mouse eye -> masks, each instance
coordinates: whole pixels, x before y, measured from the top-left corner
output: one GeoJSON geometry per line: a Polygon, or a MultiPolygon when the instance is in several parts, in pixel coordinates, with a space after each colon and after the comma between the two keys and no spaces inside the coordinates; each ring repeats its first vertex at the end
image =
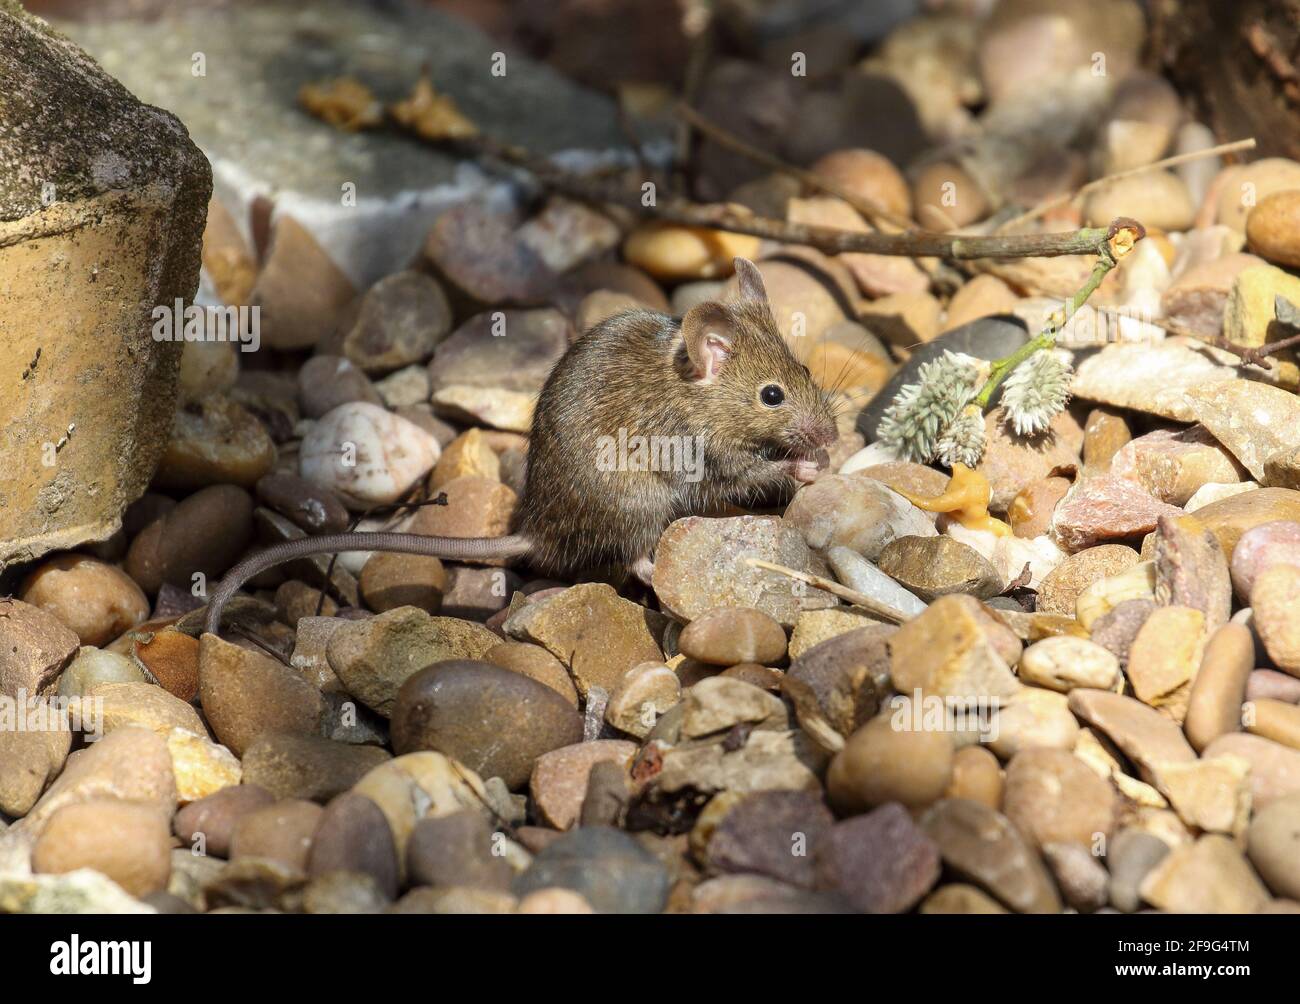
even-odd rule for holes
{"type": "Polygon", "coordinates": [[[783,403],[785,396],[783,388],[775,384],[770,384],[763,387],[760,392],[760,399],[765,406],[770,407],[776,407],[783,403]]]}

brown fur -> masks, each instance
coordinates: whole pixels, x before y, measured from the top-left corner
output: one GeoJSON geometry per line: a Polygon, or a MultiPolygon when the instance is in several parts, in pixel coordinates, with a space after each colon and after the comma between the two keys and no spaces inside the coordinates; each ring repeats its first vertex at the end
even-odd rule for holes
{"type": "Polygon", "coordinates": [[[794,487],[782,461],[811,457],[835,440],[835,420],[825,396],[804,366],[795,360],[777,329],[755,268],[749,262],[739,263],[743,300],[729,305],[708,304],[681,322],[652,311],[628,311],[604,321],[575,342],[556,365],[539,396],[531,435],[526,486],[514,530],[534,544],[529,561],[538,570],[557,575],[596,567],[625,566],[649,556],[661,533],[675,518],[715,510],[723,504],[755,504],[794,487]],[[702,480],[691,482],[682,471],[600,470],[597,463],[600,436],[618,438],[620,429],[631,436],[705,437],[702,480]],[[712,382],[702,381],[682,331],[702,320],[711,329],[720,328],[731,343],[730,356],[712,382]],[[760,402],[760,389],[775,382],[785,390],[785,403],[773,409],[760,402]]]}

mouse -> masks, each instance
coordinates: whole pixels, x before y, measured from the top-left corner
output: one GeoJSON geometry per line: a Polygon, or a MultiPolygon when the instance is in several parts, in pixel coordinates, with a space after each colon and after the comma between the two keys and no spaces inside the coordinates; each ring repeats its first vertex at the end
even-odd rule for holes
{"type": "Polygon", "coordinates": [[[449,560],[524,559],[537,573],[560,578],[591,568],[623,568],[649,586],[655,545],[671,521],[733,505],[753,505],[812,481],[825,469],[838,434],[832,399],[791,351],[776,325],[759,268],[746,258],[734,259],[739,295],[727,302],[709,300],[691,307],[680,319],[646,309],[627,310],[602,321],[574,341],[556,363],[539,394],[532,422],[523,491],[509,535],[490,538],[434,537],[402,532],[360,532],[314,536],[275,544],[244,559],[227,572],[209,598],[204,631],[217,634],[223,607],[248,580],[275,565],[313,555],[358,550],[407,553],[449,560]]]}

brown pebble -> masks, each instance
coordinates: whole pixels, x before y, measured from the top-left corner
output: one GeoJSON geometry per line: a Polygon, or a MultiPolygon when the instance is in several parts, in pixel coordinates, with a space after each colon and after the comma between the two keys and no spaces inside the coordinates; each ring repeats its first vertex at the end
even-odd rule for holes
{"type": "Polygon", "coordinates": [[[996,757],[984,746],[972,745],[960,749],[953,758],[952,778],[944,797],[949,798],[961,798],[980,802],[996,810],[1001,808],[1004,782],[1002,769],[996,757]]]}
{"type": "Polygon", "coordinates": [[[831,762],[826,781],[829,799],[840,812],[850,814],[860,813],[890,801],[898,801],[910,808],[922,808],[943,797],[953,777],[953,742],[949,733],[936,731],[896,730],[891,720],[892,712],[886,711],[855,732],[831,762]]]}
{"type": "Polygon", "coordinates": [[[1188,741],[1199,754],[1218,736],[1239,730],[1241,722],[1241,706],[1254,665],[1255,656],[1253,639],[1250,630],[1243,625],[1229,622],[1220,627],[1209,639],[1199,669],[1192,686],[1184,728],[1188,741]]]}

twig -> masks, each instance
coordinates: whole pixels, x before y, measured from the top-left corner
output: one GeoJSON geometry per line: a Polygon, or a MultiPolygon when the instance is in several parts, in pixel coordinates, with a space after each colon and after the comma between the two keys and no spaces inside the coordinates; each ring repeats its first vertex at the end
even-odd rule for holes
{"type": "Polygon", "coordinates": [[[904,623],[912,616],[875,598],[829,579],[756,558],[750,558],[746,561],[749,565],[782,574],[832,594],[862,608],[875,615],[883,617],[895,623],[904,623]]]}
{"type": "Polygon", "coordinates": [[[988,380],[973,400],[983,409],[987,407],[996,389],[1020,363],[1038,351],[1054,347],[1059,333],[1100,284],[1119,259],[1129,253],[1134,245],[1145,236],[1145,229],[1136,221],[1119,217],[1108,229],[1108,238],[1102,245],[1098,259],[1084,285],[1059,308],[1050,315],[1042,332],[1006,357],[993,363],[988,380]]]}
{"type": "Polygon", "coordinates": [[[771,170],[788,175],[808,187],[822,191],[846,202],[871,222],[877,224],[883,222],[904,231],[914,228],[912,222],[894,214],[878,204],[810,171],[796,166],[753,146],[702,116],[696,111],[682,102],[675,107],[677,114],[694,128],[715,142],[771,170]]]}
{"type": "Polygon", "coordinates": [[[1009,230],[1038,218],[1058,207],[1069,203],[1078,198],[1121,179],[1151,171],[1179,165],[1212,156],[1252,149],[1257,145],[1253,137],[1197,151],[1176,155],[1142,166],[1115,173],[1087,183],[1073,191],[1049,198],[1028,211],[1005,222],[998,227],[998,232],[1009,230]]]}
{"type": "MultiPolygon", "coordinates": [[[[683,5],[682,28],[689,40],[680,104],[688,107],[694,104],[698,96],[713,48],[714,36],[712,5],[707,2],[688,2],[683,5]]],[[[676,131],[673,182],[678,195],[686,190],[686,179],[690,157],[692,136],[689,123],[679,122],[676,131]]]]}
{"type": "MultiPolygon", "coordinates": [[[[1238,345],[1221,336],[1207,335],[1167,318],[1162,318],[1151,322],[1155,326],[1176,337],[1185,337],[1237,356],[1245,364],[1256,365],[1265,369],[1271,369],[1273,364],[1266,353],[1258,353],[1255,348],[1238,345]]],[[[1095,308],[1098,312],[1115,316],[1126,316],[1123,308],[1103,305],[1095,308]]]]}

